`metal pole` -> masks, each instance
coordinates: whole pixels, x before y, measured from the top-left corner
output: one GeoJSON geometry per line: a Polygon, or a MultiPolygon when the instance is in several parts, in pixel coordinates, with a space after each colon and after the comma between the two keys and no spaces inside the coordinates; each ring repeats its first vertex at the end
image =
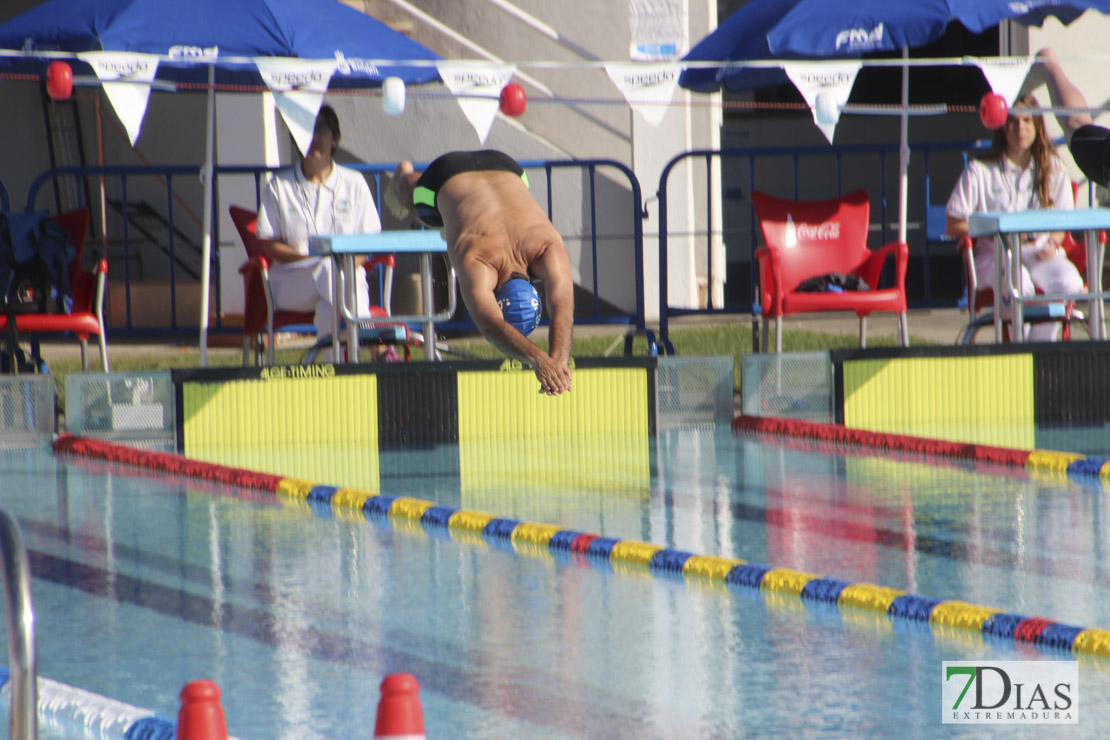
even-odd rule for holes
{"type": "MultiPolygon", "coordinates": [[[[430,317],[434,312],[434,303],[430,255],[425,252],[420,254],[420,266],[422,293],[422,308],[424,315],[430,317]]],[[[427,321],[423,325],[425,358],[430,361],[434,361],[436,357],[436,343],[434,323],[427,321]]]]}
{"type": "Polygon", "coordinates": [[[33,603],[31,598],[29,564],[20,529],[14,517],[4,509],[0,509],[0,570],[2,574],[8,631],[9,668],[11,691],[9,737],[13,740],[37,740],[37,674],[33,603]]]}
{"type": "Polygon", "coordinates": [[[213,187],[215,113],[214,91],[215,67],[214,63],[209,66],[209,82],[206,117],[206,161],[202,172],[204,192],[201,279],[201,305],[199,351],[199,363],[202,368],[207,366],[207,344],[210,289],[211,238],[213,214],[213,187]]]}
{"type": "MultiPolygon", "coordinates": [[[[357,297],[357,281],[366,279],[365,273],[360,274],[361,268],[355,264],[355,256],[347,253],[344,257],[344,267],[341,271],[350,278],[345,281],[344,286],[346,305],[351,306],[353,311],[356,315],[360,312],[357,297]]],[[[359,363],[359,358],[360,328],[358,323],[353,321],[347,321],[347,345],[348,349],[346,361],[350,363],[359,363]]],[[[338,333],[339,326],[337,322],[333,329],[333,333],[338,333]]],[[[339,359],[338,354],[335,359],[339,359]]]]}
{"type": "Polygon", "coordinates": [[[908,140],[909,69],[909,59],[908,46],[903,46],[903,61],[901,99],[899,164],[900,168],[899,183],[899,217],[898,242],[906,243],[907,235],[908,207],[908,173],[910,154],[908,140]]]}

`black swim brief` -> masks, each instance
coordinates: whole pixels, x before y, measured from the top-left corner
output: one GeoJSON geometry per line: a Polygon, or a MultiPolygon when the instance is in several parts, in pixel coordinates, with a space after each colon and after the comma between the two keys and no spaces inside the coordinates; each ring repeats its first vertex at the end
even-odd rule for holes
{"type": "Polygon", "coordinates": [[[421,175],[413,189],[413,202],[417,216],[424,224],[436,228],[443,227],[443,221],[437,205],[438,191],[447,180],[457,174],[478,171],[508,171],[520,176],[527,188],[529,184],[527,175],[517,162],[507,155],[496,150],[450,152],[435,159],[421,175]]]}
{"type": "Polygon", "coordinates": [[[1088,179],[1098,185],[1106,187],[1110,178],[1110,129],[1091,124],[1079,127],[1072,136],[1069,147],[1070,152],[1076,164],[1088,179]]]}

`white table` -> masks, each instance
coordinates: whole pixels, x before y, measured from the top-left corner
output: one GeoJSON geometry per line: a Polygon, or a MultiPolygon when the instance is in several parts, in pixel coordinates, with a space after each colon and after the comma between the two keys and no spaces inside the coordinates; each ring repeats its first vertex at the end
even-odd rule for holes
{"type": "Polygon", "coordinates": [[[333,284],[333,326],[332,345],[335,358],[340,357],[339,318],[345,318],[347,326],[348,362],[358,362],[359,345],[358,330],[360,326],[370,326],[383,323],[383,319],[359,315],[355,293],[357,275],[356,256],[410,253],[419,255],[422,299],[422,314],[388,317],[387,323],[419,323],[423,325],[425,358],[435,360],[435,342],[434,323],[448,320],[455,312],[457,301],[455,274],[453,267],[449,267],[448,284],[448,307],[440,313],[434,312],[431,266],[431,254],[447,252],[447,246],[440,233],[434,230],[406,230],[366,234],[322,235],[309,238],[309,254],[330,257],[335,265],[333,284]]]}
{"type": "Polygon", "coordinates": [[[1110,294],[1104,293],[1102,287],[1102,274],[1104,245],[1099,242],[1098,231],[1110,229],[1110,209],[1106,208],[1068,210],[1032,210],[1014,213],[998,212],[979,212],[969,216],[969,234],[972,238],[995,235],[995,286],[994,296],[995,340],[1000,343],[1002,338],[1002,302],[1006,296],[1012,301],[1012,342],[1023,341],[1023,302],[1065,301],[1086,302],[1090,305],[1088,317],[1090,336],[1095,339],[1106,339],[1103,302],[1110,294]],[[1033,296],[1021,296],[1021,233],[1060,231],[1086,231],[1086,278],[1089,292],[1077,294],[1040,294],[1033,296]]]}

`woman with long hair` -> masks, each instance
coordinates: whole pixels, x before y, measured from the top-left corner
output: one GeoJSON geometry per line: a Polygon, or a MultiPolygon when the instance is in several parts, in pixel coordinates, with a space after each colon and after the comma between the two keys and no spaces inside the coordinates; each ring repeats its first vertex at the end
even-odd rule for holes
{"type": "MultiPolygon", "coordinates": [[[[1043,116],[1020,112],[1020,108],[1040,108],[1033,95],[1024,95],[1016,101],[1003,127],[995,132],[990,153],[981,159],[970,161],[958,180],[947,204],[946,228],[949,235],[959,239],[968,235],[968,219],[972,213],[986,211],[1019,212],[1034,209],[1074,209],[1073,189],[1067,171],[1046,132],[1043,116]]],[[[1061,245],[1064,233],[1024,234],[1021,258],[1022,265],[1021,290],[1023,296],[1035,294],[1036,288],[1045,293],[1077,293],[1083,291],[1083,280],[1061,245]]],[[[976,238],[973,250],[977,283],[982,288],[995,288],[995,252],[993,235],[976,238]]],[[[1026,331],[1031,341],[1054,341],[1059,331],[1059,323],[1037,324],[1026,331]]]]}
{"type": "MultiPolygon", "coordinates": [[[[270,276],[276,307],[291,311],[313,311],[318,341],[334,332],[332,297],[333,265],[331,259],[308,255],[308,241],[311,236],[338,234],[373,234],[381,231],[380,219],[368,184],[360,172],[340,165],[334,159],[341,137],[338,116],[332,107],[325,104],[320,107],[315,123],[312,140],[300,164],[279,171],[262,186],[260,208],[257,221],[257,234],[271,263],[270,276]]],[[[358,315],[369,315],[369,298],[367,282],[360,277],[355,283],[358,315]]],[[[328,348],[320,354],[322,359],[333,360],[328,348]]]]}

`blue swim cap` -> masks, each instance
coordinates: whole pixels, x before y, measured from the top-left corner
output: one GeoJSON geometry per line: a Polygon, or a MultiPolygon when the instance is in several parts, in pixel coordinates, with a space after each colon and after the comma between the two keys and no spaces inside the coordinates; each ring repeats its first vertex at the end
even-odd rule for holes
{"type": "Polygon", "coordinates": [[[538,293],[529,281],[521,278],[514,278],[507,281],[494,292],[505,321],[527,337],[539,324],[541,317],[541,305],[538,293]]]}

